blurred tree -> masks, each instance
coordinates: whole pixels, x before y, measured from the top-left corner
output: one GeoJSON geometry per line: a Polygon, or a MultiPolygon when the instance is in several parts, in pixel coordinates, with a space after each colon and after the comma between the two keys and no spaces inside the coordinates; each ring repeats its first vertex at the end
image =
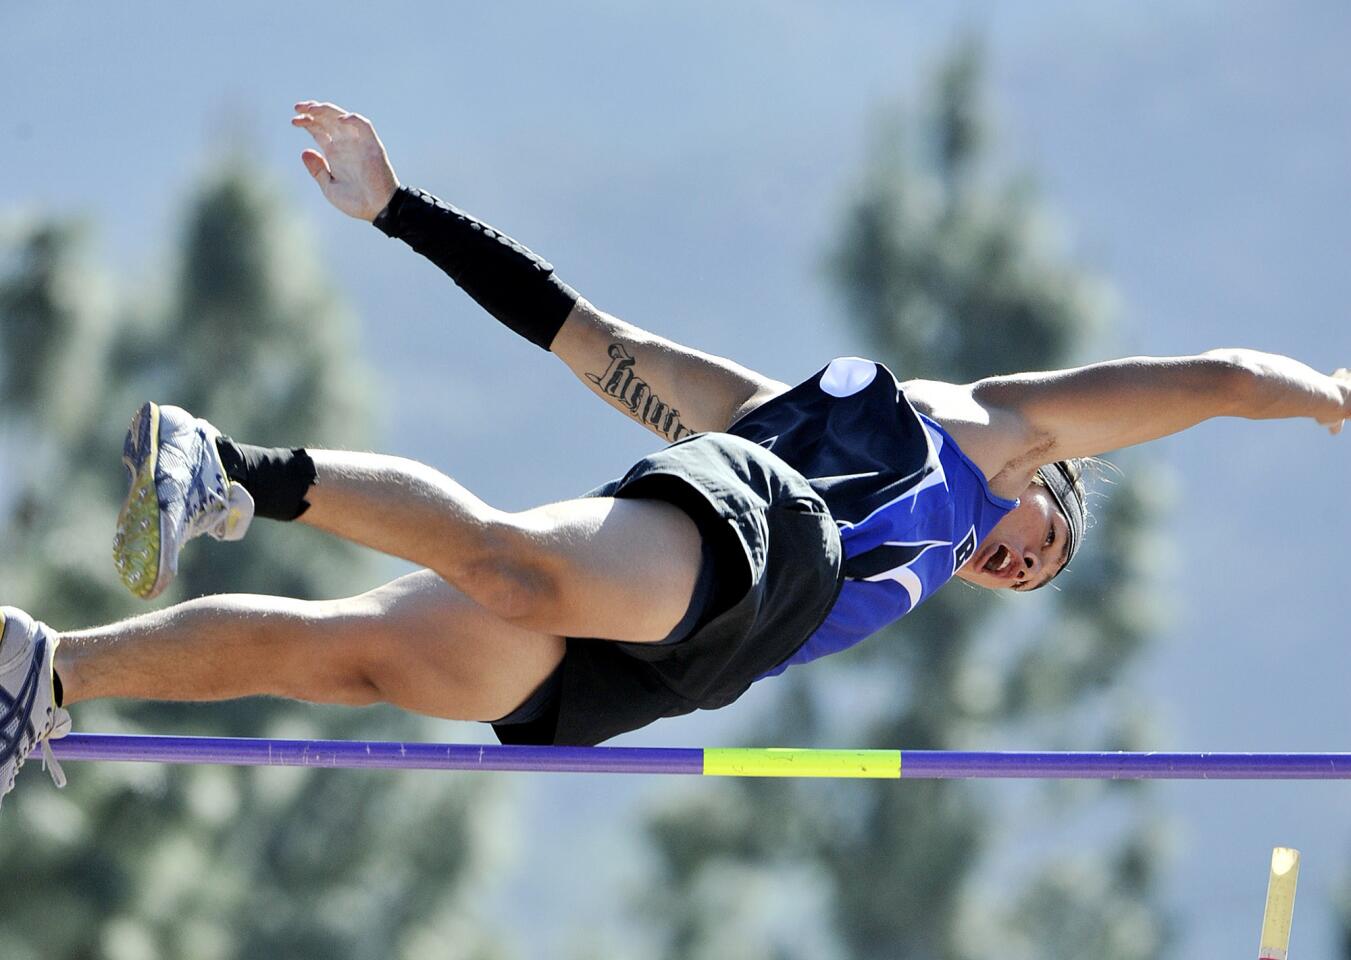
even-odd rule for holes
{"type": "MultiPolygon", "coordinates": [[[[920,782],[889,786],[851,782],[732,781],[676,795],[648,823],[659,871],[646,904],[661,906],[664,957],[692,960],[730,955],[771,958],[838,956],[851,958],[1094,957],[1103,960],[1143,960],[1160,952],[1168,926],[1152,891],[1152,865],[1163,852],[1145,789],[1126,785],[1031,786],[920,782]],[[1117,836],[1097,836],[1082,822],[1087,808],[1117,836]],[[1043,841],[1050,821],[1075,839],[1043,841]]],[[[849,652],[789,673],[773,715],[747,741],[762,744],[964,749],[1038,745],[1065,748],[1126,748],[1137,741],[1141,716],[1112,689],[1155,627],[1159,601],[1147,599],[1160,473],[1137,459],[1109,500],[1096,499],[1092,542],[1067,575],[1033,601],[952,585],[892,627],[849,652]]],[[[1026,179],[999,186],[990,173],[978,43],[963,43],[942,66],[923,120],[890,117],[830,263],[848,312],[899,376],[965,382],[992,374],[1067,365],[1105,328],[1109,302],[1102,287],[1060,256],[1052,228],[1026,179]]]]}
{"type": "MultiPolygon", "coordinates": [[[[0,941],[5,960],[109,958],[382,958],[426,955],[487,958],[500,952],[478,932],[459,894],[484,867],[489,827],[484,821],[486,783],[402,775],[154,766],[75,765],[68,790],[56,794],[35,769],[26,770],[0,818],[0,860],[9,866],[0,882],[0,941]]],[[[191,206],[177,281],[169,297],[142,295],[120,320],[107,288],[83,259],[80,229],[65,225],[39,225],[5,251],[0,286],[0,526],[6,548],[0,558],[3,601],[26,607],[60,629],[140,611],[112,574],[109,536],[125,484],[117,457],[125,419],[144,397],[171,398],[252,442],[362,446],[370,399],[348,318],[307,256],[307,243],[254,172],[236,163],[202,190],[191,206]]],[[[242,544],[201,543],[186,552],[174,598],[236,590],[307,597],[334,596],[372,586],[375,571],[363,553],[305,528],[259,522],[242,544]]],[[[262,698],[205,706],[121,702],[82,704],[75,713],[79,728],[231,734],[413,739],[426,734],[427,722],[391,708],[321,708],[262,698]]]]}
{"type": "Polygon", "coordinates": [[[1348,872],[1334,890],[1330,904],[1336,931],[1335,941],[1338,947],[1337,954],[1343,960],[1351,960],[1351,872],[1348,872]]]}
{"type": "Polygon", "coordinates": [[[1344,879],[1341,888],[1338,892],[1334,904],[1334,914],[1338,932],[1339,954],[1343,960],[1351,960],[1351,879],[1344,879]]]}

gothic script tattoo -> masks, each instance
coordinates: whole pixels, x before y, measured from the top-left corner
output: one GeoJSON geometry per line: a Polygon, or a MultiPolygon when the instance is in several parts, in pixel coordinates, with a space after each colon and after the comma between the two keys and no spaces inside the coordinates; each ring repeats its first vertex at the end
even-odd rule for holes
{"type": "Polygon", "coordinates": [[[653,393],[649,385],[634,373],[635,358],[626,351],[622,344],[615,342],[608,347],[609,365],[603,374],[586,373],[587,379],[597,385],[603,393],[619,402],[641,423],[652,428],[670,440],[675,441],[694,432],[680,423],[680,411],[669,406],[653,393]]]}

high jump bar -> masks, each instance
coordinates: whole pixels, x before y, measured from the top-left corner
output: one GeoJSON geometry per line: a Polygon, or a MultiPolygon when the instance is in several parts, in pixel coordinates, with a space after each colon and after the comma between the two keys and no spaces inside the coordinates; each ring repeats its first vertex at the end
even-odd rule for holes
{"type": "Polygon", "coordinates": [[[1306,780],[1351,779],[1351,753],[995,752],[927,750],[857,750],[761,748],[580,747],[129,735],[81,733],[50,742],[58,760],[81,760],[356,769],[426,769],[441,770],[702,775],[706,776],[901,779],[1093,779],[1306,780]]]}

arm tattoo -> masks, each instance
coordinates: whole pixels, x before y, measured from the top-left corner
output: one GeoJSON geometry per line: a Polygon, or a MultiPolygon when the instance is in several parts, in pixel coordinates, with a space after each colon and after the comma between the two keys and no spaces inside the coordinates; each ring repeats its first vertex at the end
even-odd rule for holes
{"type": "Polygon", "coordinates": [[[680,410],[669,406],[653,393],[647,382],[635,375],[634,368],[636,361],[618,341],[608,347],[609,367],[601,374],[586,373],[586,377],[606,395],[618,401],[637,420],[673,442],[694,433],[680,421],[680,410]]]}

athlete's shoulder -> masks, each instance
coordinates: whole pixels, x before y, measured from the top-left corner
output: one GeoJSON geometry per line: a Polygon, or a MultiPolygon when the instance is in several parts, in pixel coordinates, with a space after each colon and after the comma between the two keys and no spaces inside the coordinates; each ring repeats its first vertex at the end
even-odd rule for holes
{"type": "Polygon", "coordinates": [[[1022,419],[1010,411],[982,403],[970,384],[959,384],[930,380],[910,380],[901,385],[908,399],[917,411],[941,427],[956,443],[965,457],[974,463],[998,494],[1014,497],[1018,496],[1026,486],[1026,477],[1017,469],[1028,447],[1025,425],[1022,419]]]}

